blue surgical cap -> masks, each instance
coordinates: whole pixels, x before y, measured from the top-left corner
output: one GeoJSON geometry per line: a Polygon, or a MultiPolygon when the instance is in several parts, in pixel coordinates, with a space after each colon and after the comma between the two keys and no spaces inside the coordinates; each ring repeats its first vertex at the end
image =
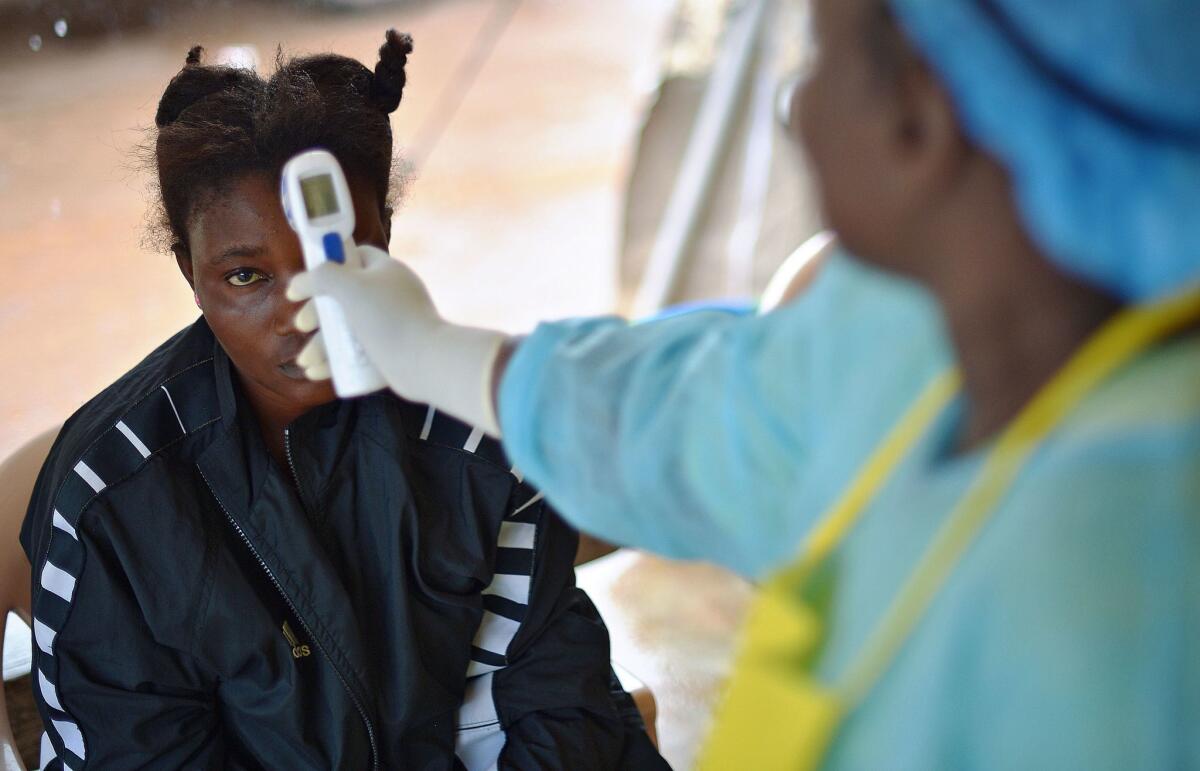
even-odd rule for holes
{"type": "Polygon", "coordinates": [[[888,0],[899,24],[947,86],[968,136],[1008,169],[1018,206],[1029,233],[1049,257],[1065,271],[1130,301],[1154,299],[1200,279],[1200,3],[1196,0],[888,0]]]}

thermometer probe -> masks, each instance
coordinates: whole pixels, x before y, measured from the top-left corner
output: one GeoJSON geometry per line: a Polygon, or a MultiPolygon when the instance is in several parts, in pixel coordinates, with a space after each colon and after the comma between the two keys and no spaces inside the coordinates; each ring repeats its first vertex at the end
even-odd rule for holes
{"type": "MultiPolygon", "coordinates": [[[[301,242],[306,269],[312,269],[327,261],[342,263],[354,268],[362,268],[362,263],[352,237],[355,226],[355,214],[348,186],[340,164],[329,151],[315,149],[294,156],[283,168],[281,179],[281,198],[287,219],[301,242]]],[[[326,347],[335,391],[339,397],[346,398],[367,394],[385,387],[385,382],[352,335],[341,308],[333,298],[319,296],[315,298],[321,333],[326,347]]]]}

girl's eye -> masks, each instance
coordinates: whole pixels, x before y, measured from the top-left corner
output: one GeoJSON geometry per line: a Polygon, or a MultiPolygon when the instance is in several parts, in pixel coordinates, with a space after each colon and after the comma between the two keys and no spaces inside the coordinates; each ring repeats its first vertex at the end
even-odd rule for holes
{"type": "Polygon", "coordinates": [[[244,268],[233,272],[226,277],[227,282],[236,287],[246,287],[261,280],[265,277],[255,269],[244,268]]]}

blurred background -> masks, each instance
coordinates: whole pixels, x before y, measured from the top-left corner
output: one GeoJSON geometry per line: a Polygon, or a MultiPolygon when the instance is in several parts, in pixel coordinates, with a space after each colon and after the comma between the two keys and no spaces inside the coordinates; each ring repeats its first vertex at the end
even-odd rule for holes
{"type": "MultiPolygon", "coordinates": [[[[334,50],[373,65],[385,29],[395,27],[416,39],[403,103],[392,119],[397,148],[410,180],[393,224],[392,253],[414,263],[448,317],[518,332],[542,319],[615,312],[644,316],[678,302],[706,299],[749,301],[788,254],[818,227],[802,159],[782,126],[789,80],[804,59],[804,0],[333,0],[230,2],[123,0],[0,0],[0,266],[0,343],[6,388],[0,391],[0,458],[79,407],[198,313],[170,255],[155,251],[147,240],[153,192],[142,152],[160,94],[196,42],[214,56],[270,68],[278,46],[287,54],[334,50]]],[[[710,566],[675,564],[620,551],[579,571],[613,630],[615,659],[649,685],[658,700],[658,732],[665,757],[678,769],[690,765],[724,673],[749,590],[745,584],[710,566]]]]}

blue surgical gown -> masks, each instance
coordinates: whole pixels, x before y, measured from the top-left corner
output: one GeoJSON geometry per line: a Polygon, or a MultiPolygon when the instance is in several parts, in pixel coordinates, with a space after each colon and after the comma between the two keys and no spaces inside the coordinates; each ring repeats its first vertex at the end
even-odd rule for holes
{"type": "MultiPolygon", "coordinates": [[[[883,678],[842,726],[824,768],[842,769],[1200,769],[1200,479],[1200,335],[1194,334],[1148,352],[1095,391],[1038,450],[997,508],[883,678]]],[[[834,683],[857,654],[894,594],[978,471],[988,447],[964,456],[948,456],[962,402],[950,409],[881,492],[829,564],[826,636],[815,670],[821,682],[834,683]]]]}
{"type": "MultiPolygon", "coordinates": [[[[823,767],[839,769],[1200,768],[1200,504],[1200,337],[1192,333],[1146,353],[1091,394],[1033,457],[882,679],[842,726],[823,767]]],[[[951,361],[933,303],[919,291],[840,257],[830,263],[804,300],[762,318],[699,313],[632,327],[613,319],[544,324],[518,351],[502,384],[500,413],[507,446],[515,461],[579,528],[670,556],[711,560],[758,577],[794,555],[804,535],[926,383],[951,361]]],[[[976,471],[987,448],[963,456],[948,453],[962,407],[951,406],[887,483],[827,566],[826,636],[814,666],[817,678],[832,684],[846,668],[976,471]]]]}

